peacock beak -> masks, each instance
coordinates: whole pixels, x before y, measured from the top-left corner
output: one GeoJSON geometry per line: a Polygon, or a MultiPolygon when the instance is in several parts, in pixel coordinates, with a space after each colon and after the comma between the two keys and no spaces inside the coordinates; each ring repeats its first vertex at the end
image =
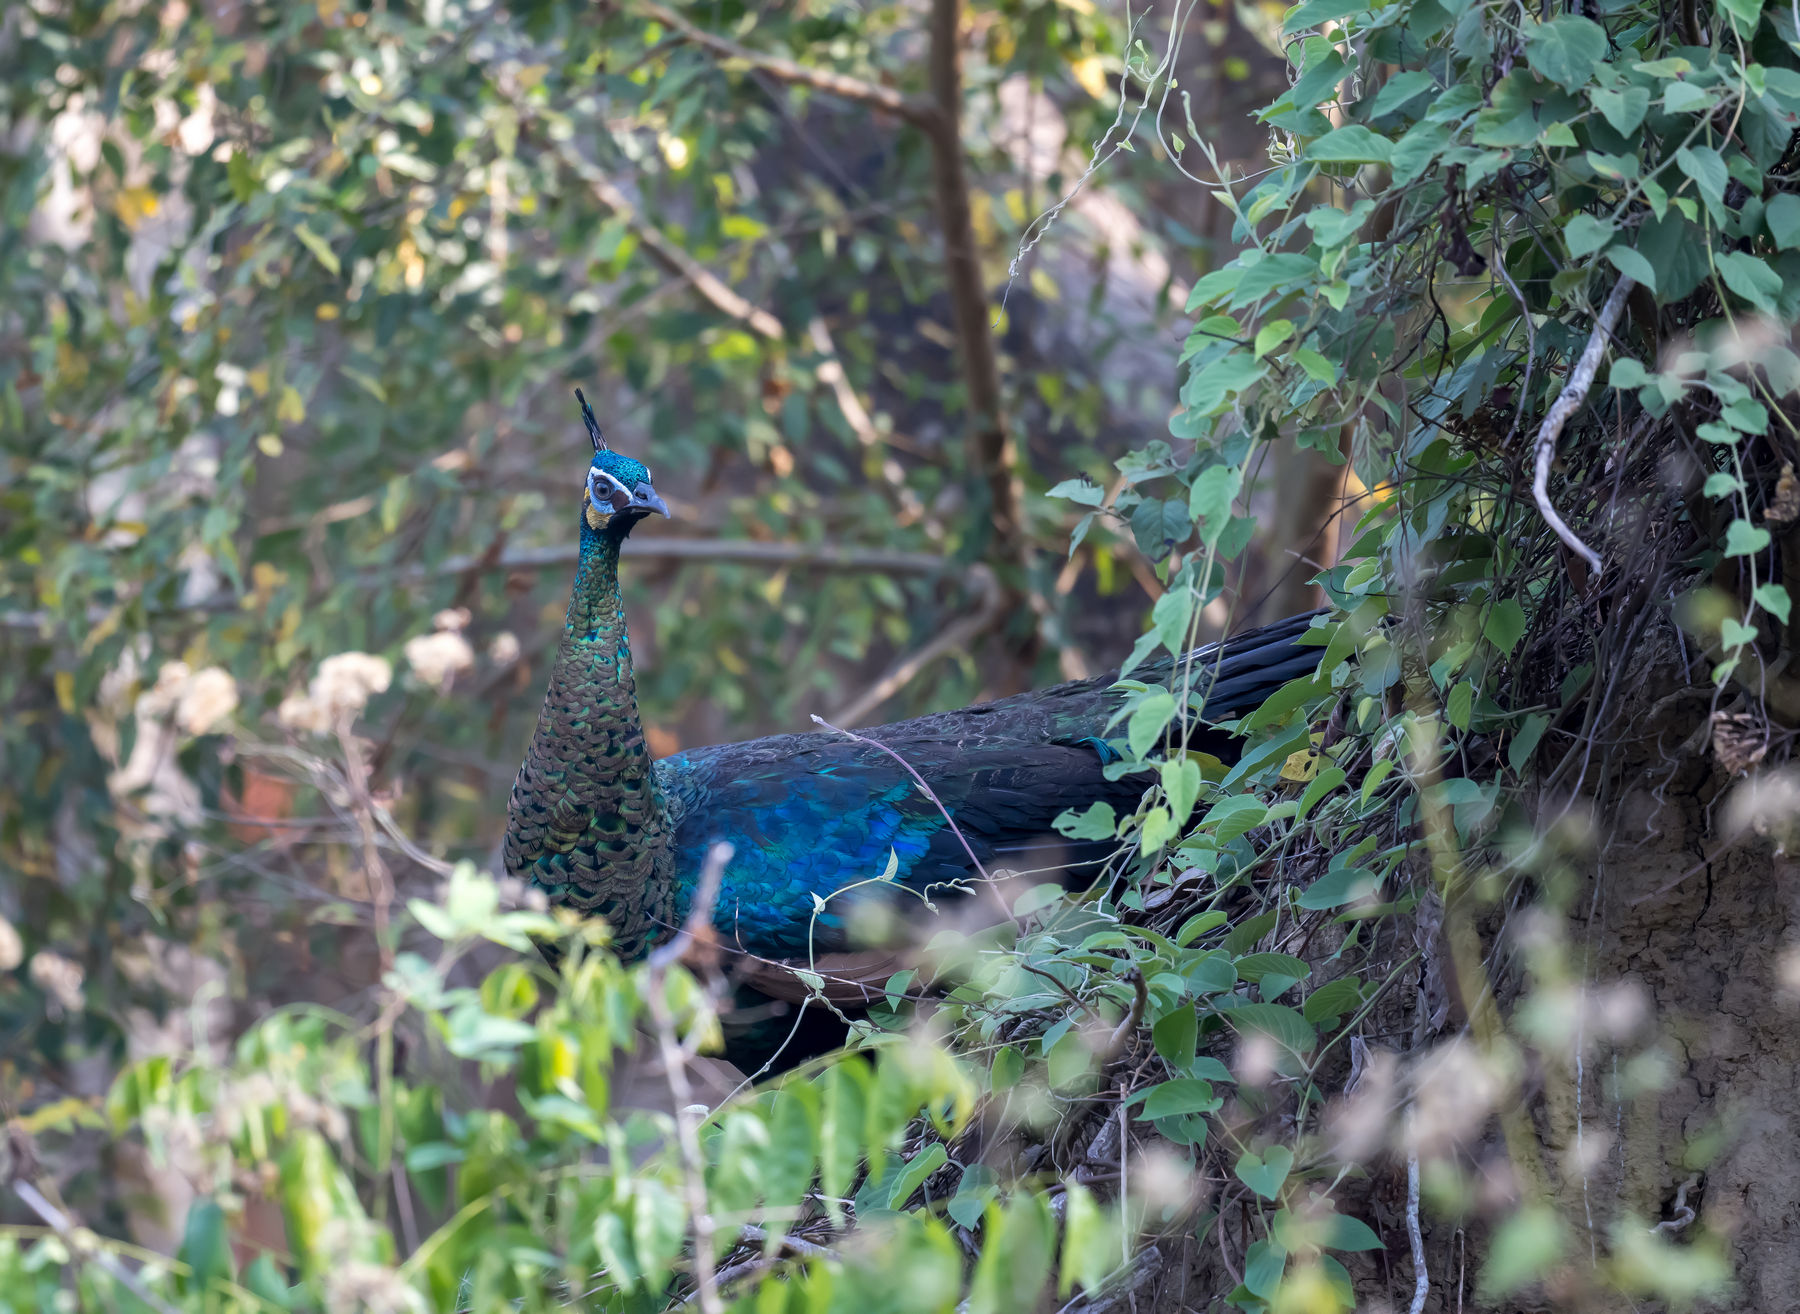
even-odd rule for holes
{"type": "Polygon", "coordinates": [[[652,486],[646,482],[639,482],[632,491],[631,508],[650,512],[655,512],[667,518],[671,515],[668,506],[652,486]]]}

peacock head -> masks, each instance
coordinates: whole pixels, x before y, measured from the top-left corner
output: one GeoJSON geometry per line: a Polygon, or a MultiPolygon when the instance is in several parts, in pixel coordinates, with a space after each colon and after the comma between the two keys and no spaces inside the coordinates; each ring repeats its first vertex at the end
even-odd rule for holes
{"type": "Polygon", "coordinates": [[[597,532],[606,532],[622,539],[638,521],[653,513],[670,514],[667,505],[655,489],[650,471],[643,463],[608,449],[590,406],[578,388],[576,394],[595,451],[586,475],[583,513],[585,526],[597,532]]]}

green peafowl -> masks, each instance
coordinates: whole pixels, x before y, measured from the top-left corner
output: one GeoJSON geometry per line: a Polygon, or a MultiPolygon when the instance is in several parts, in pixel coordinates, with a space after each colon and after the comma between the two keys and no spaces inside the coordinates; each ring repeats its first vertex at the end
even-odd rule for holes
{"type": "MultiPolygon", "coordinates": [[[[982,867],[1039,868],[1102,861],[1111,846],[1075,844],[1056,834],[1051,823],[1065,810],[1105,800],[1130,808],[1143,790],[1142,777],[1107,780],[1103,767],[1119,755],[1102,737],[1119,700],[1111,674],[866,730],[856,737],[825,733],[781,735],[650,758],[640,723],[618,569],[622,543],[639,520],[668,511],[645,464],[608,449],[588,403],[576,392],[594,450],[581,499],[579,560],[561,644],[534,734],[512,792],[503,859],[509,872],[530,879],[554,901],[606,918],[622,956],[640,957],[685,924],[709,848],[722,839],[736,849],[718,889],[711,920],[721,945],[751,965],[848,954],[858,913],[908,892],[943,901],[982,867]]],[[[1316,613],[1306,613],[1191,654],[1193,686],[1205,689],[1205,716],[1216,721],[1242,716],[1290,679],[1315,670],[1322,648],[1300,642],[1316,613]]],[[[783,1024],[727,1029],[727,1055],[747,1070],[768,1057],[790,1029],[783,1024]]],[[[850,1005],[903,962],[876,956],[847,972],[834,1003],[850,1005]]],[[[786,1047],[787,1062],[831,1046],[843,1033],[823,1009],[812,1009],[817,1024],[786,1047]]],[[[1229,735],[1203,726],[1194,742],[1219,757],[1232,757],[1229,735]]],[[[753,978],[763,998],[804,1002],[762,971],[753,978]]],[[[1175,665],[1167,660],[1133,671],[1136,679],[1168,680],[1175,665]]],[[[746,1014],[768,1018],[780,1005],[746,1014]]]]}

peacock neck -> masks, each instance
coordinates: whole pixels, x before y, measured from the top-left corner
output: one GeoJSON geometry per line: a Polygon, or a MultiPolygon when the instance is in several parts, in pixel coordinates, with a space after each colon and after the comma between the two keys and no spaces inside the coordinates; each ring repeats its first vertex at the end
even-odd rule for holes
{"type": "Polygon", "coordinates": [[[612,925],[616,947],[628,957],[641,953],[668,931],[675,913],[671,820],[642,732],[618,568],[621,538],[609,528],[595,529],[584,517],[578,568],[557,659],[515,794],[507,851],[559,902],[604,917],[612,925]],[[520,808],[520,793],[537,793],[536,807],[520,808]],[[534,811],[541,834],[531,834],[534,811]]]}

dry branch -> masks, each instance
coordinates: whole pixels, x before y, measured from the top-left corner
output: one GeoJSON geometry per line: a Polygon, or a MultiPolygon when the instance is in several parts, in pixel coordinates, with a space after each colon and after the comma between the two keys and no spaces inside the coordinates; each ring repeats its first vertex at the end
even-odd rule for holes
{"type": "Polygon", "coordinates": [[[686,954],[699,934],[710,934],[713,909],[726,867],[735,852],[729,843],[713,843],[705,859],[689,917],[675,938],[649,956],[649,976],[644,994],[655,1027],[666,1078],[675,1106],[675,1118],[684,1197],[690,1218],[697,1299],[703,1314],[725,1314],[715,1271],[713,1245],[717,1222],[711,1216],[705,1185],[704,1160],[698,1136],[699,1122],[687,1073],[688,1053],[677,1037],[666,994],[666,971],[686,954]]]}
{"type": "Polygon", "coordinates": [[[978,566],[970,572],[970,580],[981,596],[976,609],[948,626],[927,643],[894,663],[876,682],[829,718],[833,724],[857,725],[907,685],[939,658],[965,651],[1004,617],[1004,596],[992,572],[985,567],[978,566]]]}
{"type": "MultiPolygon", "coordinates": [[[[1017,452],[1004,416],[998,361],[972,217],[969,182],[960,137],[962,0],[931,0],[929,65],[930,101],[920,101],[884,87],[803,66],[786,59],[756,52],[699,28],[663,5],[641,0],[636,8],[699,46],[727,60],[740,60],[783,81],[806,86],[894,114],[923,131],[929,140],[944,256],[946,293],[951,301],[970,414],[969,453],[971,469],[985,486],[996,545],[991,557],[1019,576],[1008,588],[1022,587],[1031,558],[1022,513],[1023,494],[1016,474],[1017,452]]],[[[1048,610],[1048,601],[1033,597],[1034,608],[1041,613],[1048,610]]]]}
{"type": "Polygon", "coordinates": [[[787,58],[756,51],[702,29],[669,7],[646,0],[639,0],[636,10],[660,23],[678,36],[729,61],[740,62],[785,83],[809,87],[895,116],[927,130],[933,129],[938,107],[930,103],[907,96],[894,89],[833,72],[806,66],[787,58]]]}
{"type": "Polygon", "coordinates": [[[1567,421],[1584,402],[1593,382],[1608,341],[1634,283],[1630,277],[1621,276],[1604,304],[1566,385],[1546,415],[1535,442],[1535,466],[1533,496],[1540,513],[1565,544],[1585,561],[1596,575],[1602,570],[1602,559],[1575,535],[1554,507],[1548,495],[1547,483],[1558,437],[1567,421]]]}
{"type": "Polygon", "coordinates": [[[1004,417],[997,358],[972,216],[969,185],[960,137],[961,72],[961,0],[933,0],[930,23],[929,77],[938,113],[928,132],[932,139],[933,175],[939,210],[947,290],[952,303],[971,415],[970,462],[987,486],[992,520],[1002,559],[1022,569],[1029,564],[1021,510],[1022,496],[1016,474],[1016,452],[1004,417]]]}
{"type": "Polygon", "coordinates": [[[551,149],[560,161],[589,188],[595,199],[626,223],[648,253],[672,273],[688,281],[702,297],[722,313],[738,321],[765,339],[778,341],[785,335],[780,320],[768,311],[751,303],[640,215],[635,204],[594,164],[583,157],[569,142],[552,140],[551,149]]]}

